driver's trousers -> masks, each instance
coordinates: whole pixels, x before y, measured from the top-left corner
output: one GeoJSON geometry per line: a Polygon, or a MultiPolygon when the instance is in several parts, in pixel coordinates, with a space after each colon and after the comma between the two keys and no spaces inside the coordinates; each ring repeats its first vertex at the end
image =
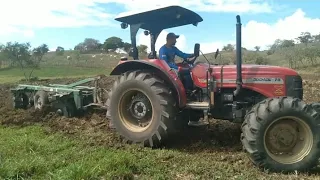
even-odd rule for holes
{"type": "Polygon", "coordinates": [[[179,75],[182,79],[182,81],[186,90],[192,90],[193,88],[193,84],[190,72],[189,70],[180,70],[179,73],[179,75]]]}

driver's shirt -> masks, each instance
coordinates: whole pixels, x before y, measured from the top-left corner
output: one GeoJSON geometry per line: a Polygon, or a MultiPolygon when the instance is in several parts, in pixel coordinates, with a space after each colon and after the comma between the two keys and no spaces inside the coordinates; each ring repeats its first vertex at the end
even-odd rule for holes
{"type": "Polygon", "coordinates": [[[164,45],[160,48],[159,53],[159,59],[161,60],[165,60],[169,66],[169,67],[177,70],[178,68],[174,61],[176,55],[184,59],[185,59],[191,56],[193,54],[187,54],[180,51],[177,47],[173,46],[170,48],[169,48],[165,45],[164,45]]]}

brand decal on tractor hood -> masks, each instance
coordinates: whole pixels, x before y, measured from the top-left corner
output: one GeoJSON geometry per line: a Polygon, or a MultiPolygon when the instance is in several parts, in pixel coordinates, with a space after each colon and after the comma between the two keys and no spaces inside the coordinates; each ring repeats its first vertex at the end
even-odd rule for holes
{"type": "MultiPolygon", "coordinates": [[[[262,84],[284,84],[284,82],[282,78],[276,77],[271,77],[273,78],[267,77],[255,77],[251,78],[242,79],[243,83],[247,83],[262,84]]],[[[236,83],[236,79],[222,79],[223,83],[236,83]]],[[[198,78],[198,81],[201,83],[206,83],[206,79],[202,79],[198,78]]],[[[221,83],[221,79],[219,79],[215,80],[219,83],[221,83]]]]}

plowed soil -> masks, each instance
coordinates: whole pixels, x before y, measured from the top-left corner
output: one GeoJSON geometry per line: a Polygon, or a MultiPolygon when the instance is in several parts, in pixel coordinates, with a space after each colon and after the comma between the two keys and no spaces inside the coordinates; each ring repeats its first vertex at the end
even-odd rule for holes
{"type": "MultiPolygon", "coordinates": [[[[10,93],[10,88],[15,86],[15,84],[0,84],[0,124],[7,126],[15,125],[18,126],[23,126],[33,124],[39,124],[44,126],[48,132],[62,132],[68,135],[75,135],[83,138],[90,139],[90,143],[111,146],[116,146],[121,145],[121,140],[115,132],[108,128],[109,121],[105,116],[105,112],[93,111],[82,117],[76,118],[67,118],[59,116],[47,110],[42,112],[36,111],[31,108],[27,110],[17,110],[12,108],[12,97],[10,93]]],[[[210,127],[205,129],[201,128],[191,128],[190,132],[184,133],[179,136],[172,137],[168,145],[171,148],[192,152],[201,150],[204,151],[210,151],[210,147],[221,148],[225,150],[237,151],[241,150],[242,147],[239,140],[240,138],[240,125],[231,123],[226,121],[212,120],[210,127]]],[[[317,92],[320,88],[320,81],[316,75],[304,75],[304,99],[307,103],[320,101],[320,93],[317,92]]],[[[39,84],[58,83],[62,84],[74,82],[79,79],[56,79],[54,80],[46,80],[32,83],[35,84],[39,84]]],[[[99,86],[108,89],[112,86],[113,80],[112,78],[104,77],[99,86]]]]}

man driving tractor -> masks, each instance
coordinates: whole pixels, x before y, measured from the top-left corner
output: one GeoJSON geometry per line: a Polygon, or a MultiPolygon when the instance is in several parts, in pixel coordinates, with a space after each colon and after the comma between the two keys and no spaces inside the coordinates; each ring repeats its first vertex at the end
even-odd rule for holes
{"type": "Polygon", "coordinates": [[[192,81],[189,68],[185,68],[179,67],[176,65],[174,60],[176,55],[184,59],[191,58],[195,57],[194,56],[194,54],[190,54],[184,53],[181,51],[176,47],[175,48],[176,40],[178,37],[179,39],[179,35],[175,35],[174,33],[168,33],[166,39],[166,44],[165,44],[160,48],[159,53],[159,59],[164,60],[166,61],[170,68],[171,68],[177,71],[181,75],[185,78],[185,82],[184,85],[186,89],[186,91],[188,91],[192,90],[192,81]]]}

